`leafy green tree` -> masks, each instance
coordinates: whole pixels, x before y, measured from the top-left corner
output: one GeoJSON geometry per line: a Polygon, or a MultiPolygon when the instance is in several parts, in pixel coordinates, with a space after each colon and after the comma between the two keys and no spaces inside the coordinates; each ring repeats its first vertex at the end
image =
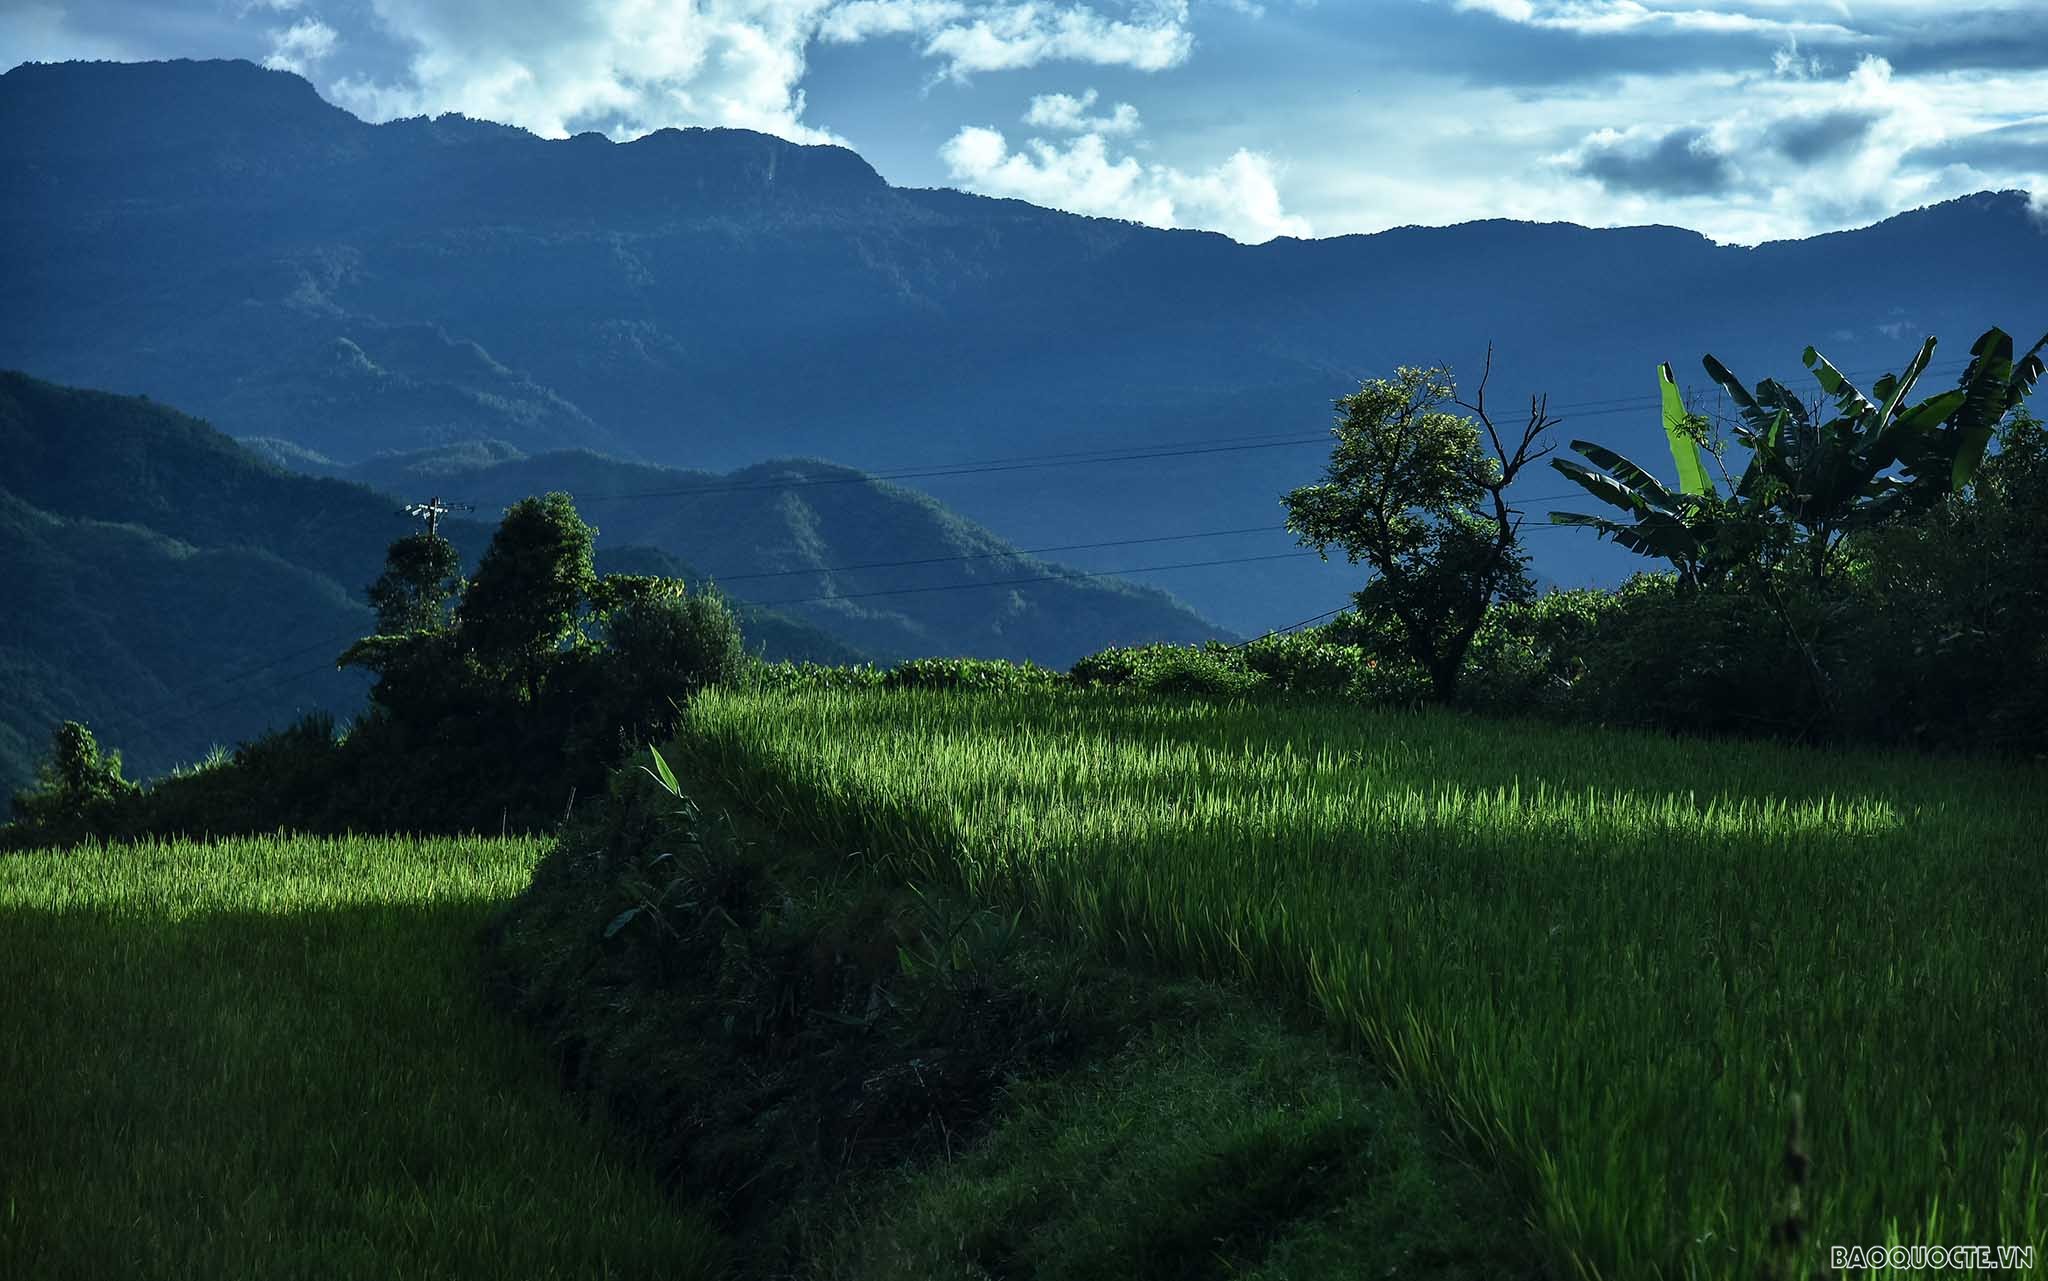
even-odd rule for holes
{"type": "Polygon", "coordinates": [[[460,557],[451,543],[435,534],[418,533],[395,540],[387,551],[385,571],[367,592],[370,603],[377,610],[379,635],[398,635],[441,630],[448,622],[450,601],[462,592],[460,557]]]}
{"type": "Polygon", "coordinates": [[[138,785],[122,777],[120,752],[102,753],[91,731],[80,722],[66,721],[54,732],[50,755],[38,764],[35,785],[10,799],[14,825],[9,844],[71,846],[93,835],[105,835],[112,825],[118,805],[139,793],[138,785]]]}
{"type": "Polygon", "coordinates": [[[1551,424],[1541,400],[1532,397],[1527,422],[1510,450],[1485,407],[1485,376],[1473,404],[1459,400],[1448,369],[1399,367],[1393,380],[1374,380],[1336,402],[1335,445],[1322,482],[1285,494],[1289,530],[1326,557],[1332,545],[1375,573],[1357,599],[1361,612],[1396,619],[1410,656],[1428,676],[1434,700],[1454,703],[1467,652],[1491,601],[1526,599],[1533,593],[1518,540],[1520,517],[1504,494],[1524,468],[1550,451],[1538,441],[1551,424]],[[1444,411],[1446,401],[1471,412],[1469,417],[1444,411]]]}
{"type": "Polygon", "coordinates": [[[583,605],[597,582],[592,560],[596,530],[581,520],[568,494],[553,491],[542,498],[527,498],[509,507],[458,607],[458,631],[462,644],[488,673],[517,676],[528,701],[537,696],[543,683],[546,659],[580,634],[578,624],[583,605]]]}
{"type": "MultiPolygon", "coordinates": [[[[593,604],[600,605],[604,647],[595,694],[586,709],[601,714],[602,732],[631,745],[668,737],[675,728],[678,708],[706,686],[733,680],[749,662],[737,622],[725,599],[714,592],[687,593],[681,581],[614,574],[601,579],[593,604]]],[[[599,755],[609,754],[612,744],[599,745],[599,755]]]]}

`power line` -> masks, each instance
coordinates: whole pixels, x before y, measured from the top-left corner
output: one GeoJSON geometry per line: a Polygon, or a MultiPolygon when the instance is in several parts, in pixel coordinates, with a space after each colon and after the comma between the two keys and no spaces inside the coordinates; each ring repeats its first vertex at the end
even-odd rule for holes
{"type": "MultiPolygon", "coordinates": [[[[1141,445],[1090,451],[1076,451],[950,463],[924,467],[860,470],[846,476],[804,477],[788,480],[709,483],[681,487],[578,496],[581,505],[675,497],[690,497],[742,492],[773,491],[888,481],[928,479],[1197,456],[1215,453],[1242,452],[1328,443],[1329,432],[1311,436],[1282,434],[1208,438],[1217,443],[1189,442],[1165,449],[1141,445]]],[[[1661,400],[1635,397],[1621,397],[1546,406],[1546,412],[1586,418],[1637,412],[1660,412],[1661,400]]],[[[1887,371],[1863,370],[1844,375],[1855,379],[1887,371]]],[[[1934,363],[1927,372],[1935,372],[1940,362],[1934,363]]]]}
{"type": "Polygon", "coordinates": [[[1052,460],[1021,459],[998,463],[896,471],[860,472],[849,476],[809,477],[787,481],[731,483],[580,497],[581,504],[765,490],[782,490],[846,484],[868,484],[880,481],[934,478],[1131,461],[1141,461],[1312,444],[1328,444],[1328,433],[1312,437],[1296,437],[1255,443],[1121,453],[1104,457],[1052,460]]]}
{"type": "Polygon", "coordinates": [[[886,562],[871,562],[837,566],[827,566],[721,575],[705,574],[707,580],[720,584],[738,581],[884,568],[897,568],[1047,554],[1064,551],[1108,548],[1269,532],[1284,532],[1285,526],[1268,526],[1082,543],[886,562]]]}
{"type": "Polygon", "coordinates": [[[172,700],[142,712],[120,713],[102,723],[119,726],[133,723],[146,728],[151,720],[162,712],[174,710],[193,694],[225,684],[238,682],[263,673],[319,649],[345,646],[360,637],[352,632],[334,639],[317,642],[269,660],[256,666],[189,686],[172,700]]]}
{"type": "MultiPolygon", "coordinates": [[[[1285,525],[1233,529],[939,557],[727,575],[704,575],[706,581],[716,585],[737,581],[883,568],[900,568],[1113,547],[1285,531],[1285,525]]],[[[154,719],[162,713],[175,710],[192,695],[252,678],[321,648],[340,649],[361,637],[353,630],[285,653],[252,667],[224,674],[185,688],[171,700],[139,712],[120,713],[101,722],[103,728],[131,728],[141,731],[163,728],[154,719]]],[[[1061,581],[1172,569],[1226,565],[1308,554],[1302,551],[1262,556],[1120,570],[1086,571],[983,583],[946,584],[881,592],[816,596],[778,602],[739,598],[741,603],[765,609],[884,595],[923,593],[1050,581],[1061,581]]],[[[1558,501],[1585,496],[1580,492],[1512,497],[1519,503],[1558,501]]],[[[1541,524],[1523,526],[1521,533],[1562,531],[1570,527],[1541,524]]],[[[322,667],[287,678],[282,684],[332,668],[322,667]]],[[[239,694],[212,706],[224,705],[244,696],[239,694]]],[[[179,717],[163,724],[175,724],[190,717],[179,717]]],[[[1298,623],[1269,634],[1294,630],[1298,623]]]]}
{"type": "Polygon", "coordinates": [[[1077,580],[1170,570],[1228,565],[1296,558],[1315,554],[1306,550],[1253,556],[1097,571],[1086,571],[975,583],[953,584],[818,596],[777,601],[753,601],[747,602],[769,608],[781,608],[793,605],[915,594],[1077,580]]]}
{"type": "MultiPolygon", "coordinates": [[[[1328,443],[1328,431],[1315,436],[1257,435],[1210,438],[1173,448],[1151,449],[1141,446],[1063,452],[832,477],[809,477],[791,481],[728,483],[585,497],[583,503],[809,487],[815,485],[854,484],[1181,457],[1328,443]]],[[[878,568],[904,567],[1280,531],[1284,526],[1261,527],[1150,537],[832,567],[710,576],[715,583],[878,568]]],[[[744,603],[770,609],[832,601],[1094,578],[1292,558],[1308,552],[1293,552],[1115,570],[1076,572],[1015,579],[744,603]]],[[[248,696],[245,691],[152,726],[154,717],[195,692],[247,680],[320,648],[344,645],[357,638],[353,632],[295,650],[256,666],[187,688],[178,699],[140,713],[125,713],[111,719],[112,725],[159,729],[248,696]]],[[[1661,410],[1661,401],[1632,396],[1547,405],[1547,411],[1589,417],[1661,410]]],[[[400,513],[424,519],[433,534],[439,518],[453,510],[474,510],[468,503],[445,503],[437,496],[422,504],[411,504],[400,513]]],[[[1571,494],[1512,496],[1517,503],[1556,501],[1582,496],[1571,494]]],[[[1966,359],[1931,363],[1926,372],[1938,374],[1967,366],[1966,359]]],[[[331,669],[324,666],[286,677],[261,693],[331,669]]],[[[1844,373],[1853,380],[1894,371],[1887,369],[1844,373]]],[[[1566,526],[1532,525],[1520,532],[1559,531],[1566,526]]],[[[1267,634],[1293,630],[1339,610],[1267,634]]]]}
{"type": "Polygon", "coordinates": [[[224,698],[199,706],[180,715],[139,728],[159,732],[203,714],[243,700],[277,692],[300,680],[336,670],[333,666],[324,665],[295,673],[255,690],[241,690],[224,698]]]}
{"type": "Polygon", "coordinates": [[[1248,647],[1258,641],[1282,634],[1291,632],[1342,613],[1352,607],[1347,604],[1289,625],[1271,630],[1262,635],[1229,647],[1231,649],[1239,649],[1248,647]]]}

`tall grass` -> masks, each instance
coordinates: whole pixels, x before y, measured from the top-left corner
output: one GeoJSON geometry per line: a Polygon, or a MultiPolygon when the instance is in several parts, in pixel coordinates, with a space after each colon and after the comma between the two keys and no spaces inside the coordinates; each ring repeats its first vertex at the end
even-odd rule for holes
{"type": "Polygon", "coordinates": [[[1807,1251],[1793,1270],[1816,1268],[1829,1244],[2048,1244],[2048,936],[2043,858],[2048,772],[1500,724],[1342,708],[1151,701],[1111,695],[755,691],[700,696],[675,749],[780,820],[995,895],[1017,895],[1105,944],[1204,972],[1237,974],[1318,1004],[1518,1181],[1562,1271],[1595,1278],[1756,1276],[1766,1264],[1771,1223],[1782,1216],[1788,1096],[1805,1098],[1807,1251]]]}
{"type": "Polygon", "coordinates": [[[207,845],[168,843],[0,857],[0,1276],[45,1278],[422,1277],[446,1278],[709,1277],[719,1271],[720,1241],[703,1219],[671,1205],[650,1175],[602,1155],[602,1130],[577,1118],[532,1043],[483,1003],[476,934],[493,908],[525,886],[541,847],[534,841],[258,838],[207,845]]]}

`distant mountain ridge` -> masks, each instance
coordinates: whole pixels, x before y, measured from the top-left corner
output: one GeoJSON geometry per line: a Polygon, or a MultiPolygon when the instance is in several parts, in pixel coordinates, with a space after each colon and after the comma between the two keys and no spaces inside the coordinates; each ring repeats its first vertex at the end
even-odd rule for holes
{"type": "MultiPolygon", "coordinates": [[[[1026,660],[1061,668],[1110,645],[1232,639],[1164,592],[1103,577],[1073,579],[1068,568],[1022,552],[921,494],[833,464],[802,459],[765,462],[724,475],[631,463],[577,450],[528,457],[507,442],[488,441],[375,458],[349,467],[299,454],[301,466],[384,491],[414,493],[439,485],[491,510],[531,493],[566,490],[600,533],[600,544],[655,547],[691,566],[734,598],[779,609],[883,660],[954,654],[1026,660]]],[[[295,455],[271,442],[251,442],[283,459],[295,455]]]]}
{"type": "Polygon", "coordinates": [[[598,529],[598,572],[664,574],[703,589],[706,573],[798,569],[766,593],[736,581],[739,620],[750,647],[771,657],[842,663],[934,653],[1029,658],[1061,665],[1106,644],[1225,636],[1164,593],[1099,579],[985,588],[987,578],[1059,573],[923,497],[818,464],[779,464],[773,474],[844,481],[788,493],[761,486],[762,473],[701,504],[602,503],[604,495],[733,479],[695,477],[579,452],[529,458],[508,445],[468,444],[341,468],[300,447],[260,441],[248,449],[196,419],[149,399],[75,389],[0,370],[0,567],[7,575],[10,607],[0,611],[0,800],[23,784],[62,719],[83,719],[126,756],[131,775],[149,777],[318,709],[345,719],[363,707],[365,674],[333,669],[335,655],[375,626],[362,589],[381,572],[388,544],[419,526],[400,506],[458,484],[476,511],[443,519],[441,529],[472,568],[488,543],[499,509],[529,495],[564,488],[589,501],[583,513],[598,529]],[[888,572],[918,589],[910,595],[807,604],[787,611],[743,602],[856,593],[892,585],[888,572]],[[905,546],[940,561],[893,571],[836,572],[840,565],[900,559],[905,546]],[[328,475],[302,475],[274,460],[328,475]]]}
{"type": "MultiPolygon", "coordinates": [[[[1898,369],[1921,334],[1942,335],[1935,380],[1974,335],[1997,323],[2029,342],[2048,326],[2048,241],[2022,193],[1980,194],[1828,236],[1740,249],[1670,226],[1609,229],[1494,221],[1246,247],[1209,232],[1163,231],[953,192],[891,188],[856,154],[731,130],[664,131],[623,145],[589,134],[557,142],[460,116],[369,125],[324,102],[303,79],[237,62],[19,66],[0,80],[0,362],[60,381],[148,393],[198,412],[233,435],[283,438],[343,463],[478,438],[506,440],[531,455],[574,448],[715,473],[792,455],[878,470],[904,463],[1119,451],[1161,456],[918,479],[917,487],[1017,544],[1050,545],[1280,523],[1279,493],[1317,477],[1323,447],[1245,442],[1320,434],[1334,398],[1400,364],[1453,363],[1470,392],[1489,341],[1496,351],[1488,405],[1512,418],[1535,392],[1568,409],[1558,442],[1588,435],[1654,465],[1660,456],[1653,369],[1667,360],[1698,389],[1700,354],[1711,351],[1750,381],[1772,374],[1812,392],[1797,353],[1813,342],[1844,370],[1898,369]]],[[[1308,559],[1177,574],[1174,591],[1220,623],[1247,631],[1333,607],[1360,575],[1308,559]]],[[[1614,577],[1641,562],[1578,532],[1530,537],[1537,570],[1565,584],[1614,577]]],[[[1561,481],[1545,469],[1525,489],[1537,525],[1561,481]]],[[[1231,550],[1278,553],[1292,542],[1276,532],[1231,550]]]]}

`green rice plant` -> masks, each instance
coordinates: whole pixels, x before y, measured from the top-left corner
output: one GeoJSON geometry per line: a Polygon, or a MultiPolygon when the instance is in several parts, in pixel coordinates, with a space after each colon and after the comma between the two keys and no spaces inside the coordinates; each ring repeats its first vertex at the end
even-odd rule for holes
{"type": "Polygon", "coordinates": [[[607,1155],[608,1128],[583,1119],[556,1088],[555,1067],[519,1028],[487,1007],[476,936],[494,909],[526,885],[542,847],[538,841],[264,838],[204,844],[148,841],[125,847],[30,851],[0,860],[0,1277],[31,1278],[702,1278],[722,1275],[725,1245],[703,1216],[666,1198],[652,1173],[607,1155]]]}
{"type": "Polygon", "coordinates": [[[914,692],[711,693],[694,704],[674,751],[782,825],[893,861],[911,878],[940,878],[1161,966],[1245,980],[1320,1008],[1519,1188],[1561,1274],[1605,1278],[1815,1275],[1830,1243],[2048,1245],[2048,1100],[2037,1084],[2048,1050],[2048,896],[2039,855],[2048,806],[2043,769],[1683,740],[1340,707],[1136,698],[1123,691],[985,695],[914,692]],[[1784,1120],[1793,1093],[1806,1101],[1800,1249],[1772,1241],[1785,1213],[1784,1120]]]}

